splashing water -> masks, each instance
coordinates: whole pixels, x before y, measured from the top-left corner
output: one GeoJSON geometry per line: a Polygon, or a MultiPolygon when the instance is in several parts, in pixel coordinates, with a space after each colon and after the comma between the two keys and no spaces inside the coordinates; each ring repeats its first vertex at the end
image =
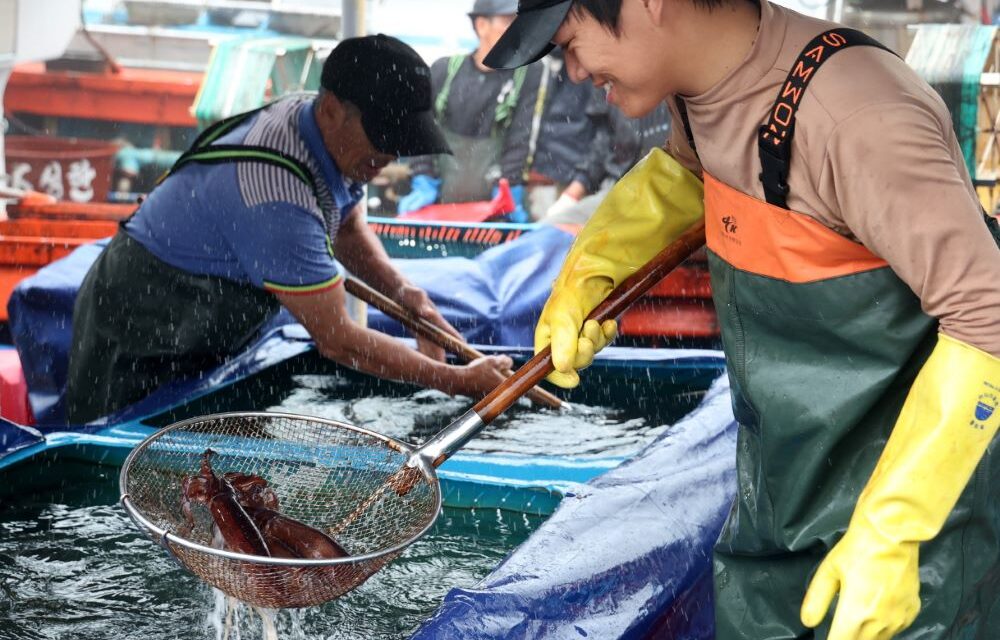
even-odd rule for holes
{"type": "Polygon", "coordinates": [[[450,587],[472,585],[485,576],[501,559],[543,522],[541,517],[494,510],[445,509],[436,526],[400,558],[349,595],[320,607],[269,614],[268,623],[246,605],[228,606],[209,587],[187,572],[134,527],[117,503],[117,469],[52,458],[37,460],[31,471],[15,469],[4,477],[11,482],[0,489],[0,640],[150,640],[164,638],[175,640],[375,640],[405,638],[437,608],[450,587]],[[48,478],[47,488],[37,476],[48,478]]]}
{"type": "MultiPolygon", "coordinates": [[[[118,505],[117,469],[82,464],[54,454],[6,473],[0,491],[0,640],[62,640],[150,640],[156,638],[183,640],[382,640],[408,637],[437,607],[450,588],[475,584],[544,521],[541,517],[489,509],[471,510],[445,509],[433,529],[402,556],[355,591],[322,607],[260,614],[241,604],[233,605],[184,570],[136,528],[118,505]]],[[[252,384],[239,384],[182,408],[188,415],[165,414],[150,423],[167,424],[177,419],[221,411],[270,409],[340,419],[413,443],[420,443],[469,408],[471,400],[389,383],[361,384],[350,373],[309,373],[257,376],[252,384]]],[[[582,456],[623,456],[631,454],[660,433],[701,396],[696,389],[685,397],[643,394],[601,385],[601,394],[617,399],[622,408],[589,407],[574,401],[578,411],[563,413],[519,403],[466,446],[469,451],[582,456]]]]}
{"type": "Polygon", "coordinates": [[[276,622],[280,611],[272,609],[265,609],[246,605],[213,587],[214,605],[208,616],[208,623],[215,631],[215,640],[241,640],[241,629],[259,626],[261,640],[279,640],[276,622]]]}

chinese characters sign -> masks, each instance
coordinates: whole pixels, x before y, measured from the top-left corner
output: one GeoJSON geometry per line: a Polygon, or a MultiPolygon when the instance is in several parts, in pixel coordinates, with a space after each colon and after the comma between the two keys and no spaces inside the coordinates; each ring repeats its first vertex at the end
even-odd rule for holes
{"type": "Polygon", "coordinates": [[[87,158],[73,160],[47,160],[21,161],[12,159],[8,169],[12,182],[11,186],[18,189],[43,192],[52,196],[59,200],[67,200],[75,202],[89,202],[95,199],[95,180],[99,173],[87,158]]]}

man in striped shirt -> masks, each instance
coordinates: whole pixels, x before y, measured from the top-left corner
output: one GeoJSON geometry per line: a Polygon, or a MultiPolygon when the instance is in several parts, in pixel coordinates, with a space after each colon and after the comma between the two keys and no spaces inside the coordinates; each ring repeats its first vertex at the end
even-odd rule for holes
{"type": "Polygon", "coordinates": [[[380,35],[346,40],[337,46],[324,65],[319,96],[290,96],[257,111],[223,121],[207,129],[111,241],[87,275],[76,302],[67,389],[67,417],[71,423],[88,423],[141,399],[166,382],[198,374],[239,352],[282,305],[308,330],[321,354],[339,363],[381,377],[433,387],[452,394],[480,396],[503,380],[501,370],[511,365],[507,357],[484,358],[462,368],[444,364],[442,351],[418,339],[419,351],[355,323],[347,314],[341,272],[334,258],[366,282],[408,308],[453,332],[424,293],[399,273],[358,211],[363,185],[399,155],[450,152],[431,112],[429,70],[414,50],[395,39],[380,35]]]}

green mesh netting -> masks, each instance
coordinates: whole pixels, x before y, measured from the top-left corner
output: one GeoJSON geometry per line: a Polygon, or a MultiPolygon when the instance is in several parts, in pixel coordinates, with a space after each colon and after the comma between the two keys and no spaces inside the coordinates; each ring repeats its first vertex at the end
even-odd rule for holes
{"type": "Polygon", "coordinates": [[[281,96],[300,91],[312,91],[318,89],[322,62],[327,52],[319,50],[310,39],[289,37],[248,37],[221,41],[214,48],[194,108],[195,117],[202,128],[220,119],[256,108],[281,96]]]}

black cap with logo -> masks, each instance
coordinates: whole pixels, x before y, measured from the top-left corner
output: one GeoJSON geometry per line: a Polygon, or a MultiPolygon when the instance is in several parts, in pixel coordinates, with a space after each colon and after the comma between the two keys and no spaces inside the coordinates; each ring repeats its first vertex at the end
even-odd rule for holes
{"type": "Polygon", "coordinates": [[[495,69],[512,69],[539,60],[553,49],[552,39],[569,12],[573,0],[519,0],[518,5],[517,17],[490,52],[484,59],[484,64],[495,69]]]}
{"type": "Polygon", "coordinates": [[[353,103],[360,109],[363,128],[374,147],[382,153],[409,156],[451,152],[433,114],[429,68],[416,51],[396,38],[380,34],[342,40],[332,51],[323,66],[320,85],[340,99],[353,103]]]}

